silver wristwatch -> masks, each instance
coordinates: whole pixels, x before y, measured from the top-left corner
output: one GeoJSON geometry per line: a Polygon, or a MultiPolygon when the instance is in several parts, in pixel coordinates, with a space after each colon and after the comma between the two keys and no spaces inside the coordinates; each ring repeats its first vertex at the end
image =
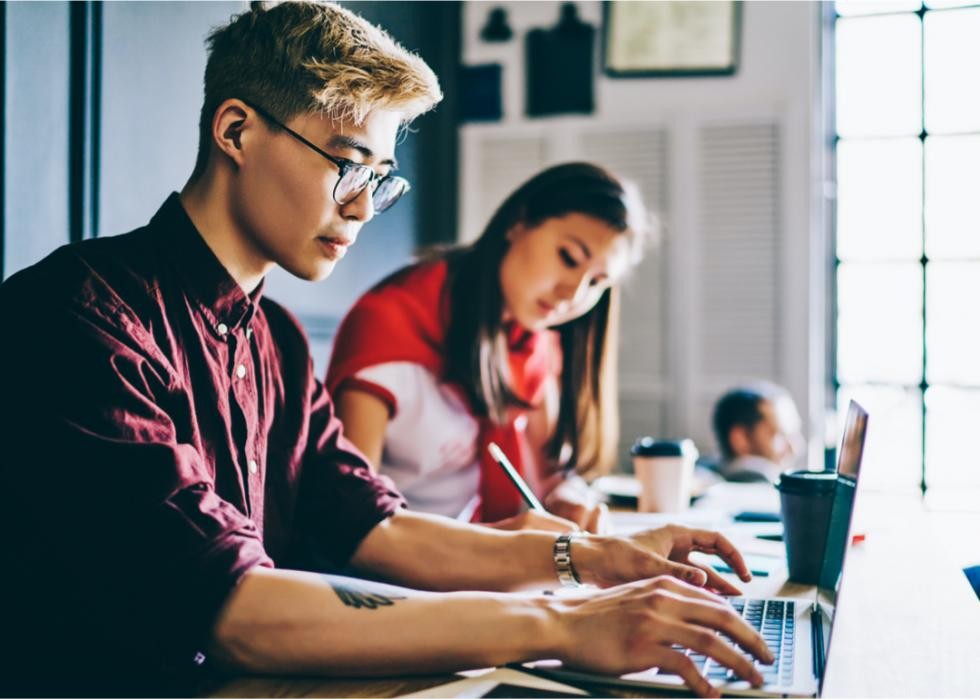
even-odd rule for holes
{"type": "Polygon", "coordinates": [[[573,566],[571,555],[571,543],[574,533],[563,533],[556,538],[553,548],[553,557],[555,568],[559,582],[562,586],[573,587],[581,586],[581,582],[573,566]]]}

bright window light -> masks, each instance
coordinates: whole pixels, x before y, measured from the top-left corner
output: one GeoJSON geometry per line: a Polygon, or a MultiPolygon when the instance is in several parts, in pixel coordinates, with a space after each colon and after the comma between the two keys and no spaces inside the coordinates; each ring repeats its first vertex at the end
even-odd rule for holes
{"type": "Polygon", "coordinates": [[[841,137],[917,135],[921,129],[922,88],[921,83],[921,27],[918,15],[906,14],[856,18],[838,20],[836,41],[837,129],[841,137]]]}
{"type": "Polygon", "coordinates": [[[876,487],[928,489],[935,493],[980,494],[980,460],[974,458],[976,425],[980,424],[980,91],[975,87],[980,70],[980,2],[898,2],[875,0],[868,2],[838,2],[835,26],[836,214],[833,220],[836,249],[836,324],[835,381],[839,410],[853,397],[872,413],[867,450],[867,480],[876,487]]]}

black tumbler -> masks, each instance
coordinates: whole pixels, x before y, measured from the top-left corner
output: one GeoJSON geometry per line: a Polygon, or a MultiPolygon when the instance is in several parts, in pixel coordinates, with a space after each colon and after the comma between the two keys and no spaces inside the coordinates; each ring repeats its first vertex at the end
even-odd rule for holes
{"type": "Polygon", "coordinates": [[[836,472],[799,470],[782,473],[775,484],[780,495],[789,577],[793,581],[805,584],[815,584],[819,582],[829,523],[836,488],[837,476],[836,472]]]}

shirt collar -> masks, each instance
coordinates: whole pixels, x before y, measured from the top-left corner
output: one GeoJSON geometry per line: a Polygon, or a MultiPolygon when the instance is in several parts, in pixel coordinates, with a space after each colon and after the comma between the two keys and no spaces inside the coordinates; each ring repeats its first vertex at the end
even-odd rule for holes
{"type": "Polygon", "coordinates": [[[512,352],[519,352],[527,348],[532,342],[536,338],[537,334],[523,327],[517,322],[513,320],[508,320],[503,323],[503,329],[507,339],[508,349],[512,352]]]}
{"type": "Polygon", "coordinates": [[[163,253],[169,257],[190,296],[194,299],[215,333],[224,336],[228,330],[250,322],[261,296],[264,285],[264,279],[250,295],[246,293],[217,258],[193,223],[180,202],[178,194],[174,192],[166,200],[151,220],[150,226],[163,253]]]}

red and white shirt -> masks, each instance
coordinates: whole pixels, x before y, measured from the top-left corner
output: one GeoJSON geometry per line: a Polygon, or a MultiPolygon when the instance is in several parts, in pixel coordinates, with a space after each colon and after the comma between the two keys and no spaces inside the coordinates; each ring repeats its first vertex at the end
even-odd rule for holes
{"type": "MultiPolygon", "coordinates": [[[[521,510],[520,496],[485,450],[490,441],[497,442],[520,471],[526,471],[523,461],[525,417],[516,410],[505,425],[497,425],[484,416],[475,415],[461,386],[443,380],[445,363],[443,352],[450,300],[447,293],[448,264],[442,260],[413,265],[392,276],[361,297],[339,326],[326,382],[332,394],[346,387],[370,392],[388,404],[390,415],[379,471],[392,478],[412,508],[457,517],[476,495],[481,502],[476,521],[492,521],[512,516],[521,510]]],[[[560,365],[560,346],[555,331],[532,333],[516,326],[508,330],[510,369],[515,392],[533,405],[539,403],[546,383],[560,365]]]]}

